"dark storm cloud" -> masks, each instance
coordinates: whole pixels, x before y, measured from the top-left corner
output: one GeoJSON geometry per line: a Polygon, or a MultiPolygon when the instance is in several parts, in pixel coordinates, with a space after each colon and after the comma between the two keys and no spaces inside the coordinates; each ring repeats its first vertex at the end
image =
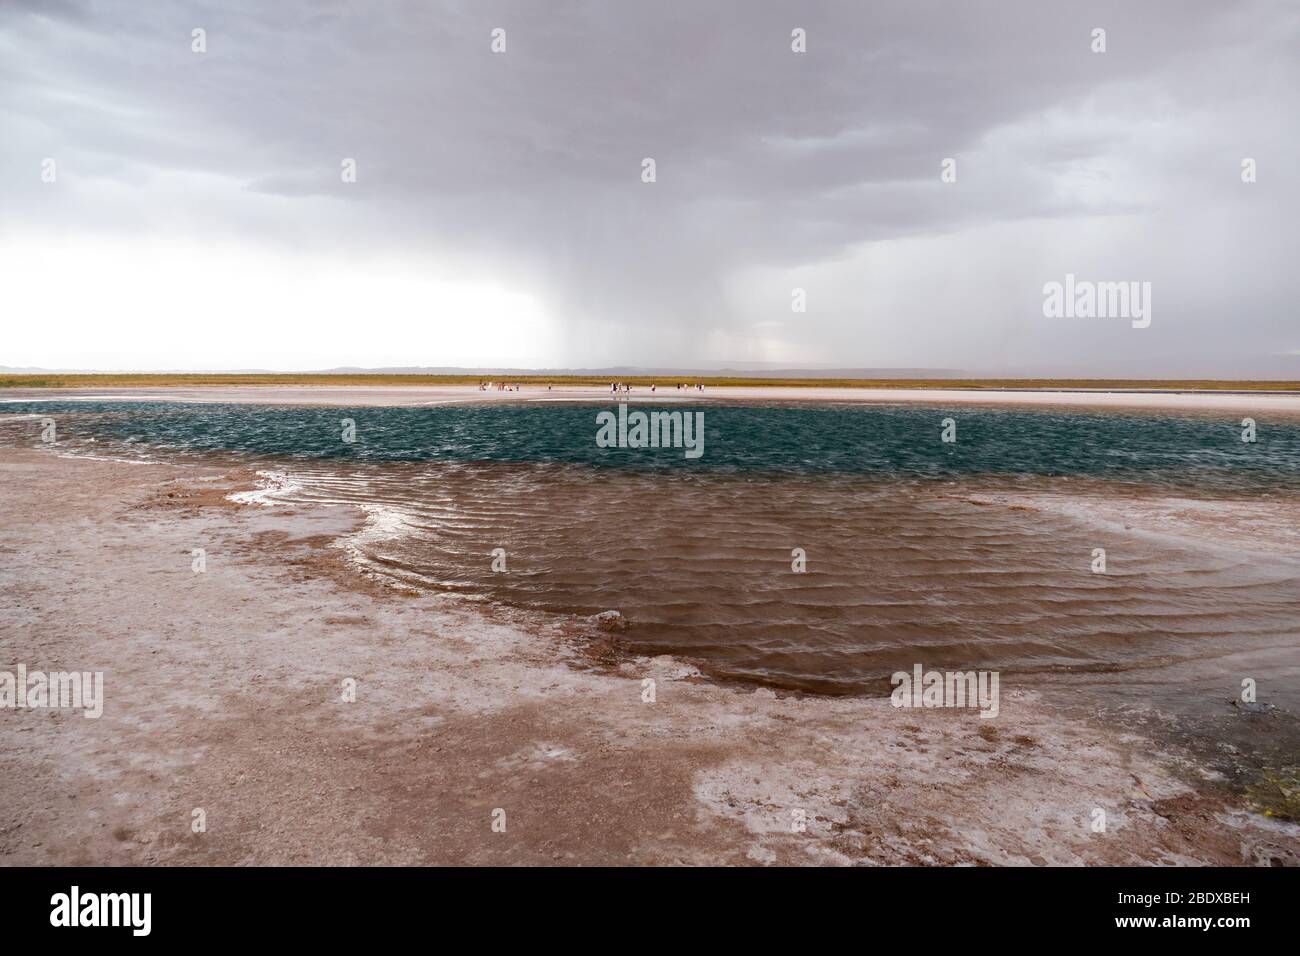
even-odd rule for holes
{"type": "MultiPolygon", "coordinates": [[[[543,278],[572,335],[619,334],[641,344],[651,323],[671,342],[704,329],[742,330],[752,318],[728,302],[725,277],[744,269],[790,270],[847,255],[859,243],[946,234],[1009,223],[1156,214],[1154,227],[1177,232],[1176,203],[1221,202],[1251,144],[1203,142],[1228,168],[1167,169],[1161,196],[1121,185],[1115,156],[1166,164],[1184,117],[1227,115],[1241,96],[1254,97],[1259,116],[1294,117],[1296,14],[1284,3],[858,3],[573,3],[66,2],[6,4],[0,14],[0,107],[6,132],[3,171],[11,221],[53,220],[64,228],[254,232],[261,239],[380,249],[389,244],[454,250],[528,268],[543,278]],[[251,222],[195,193],[150,205],[150,182],[177,172],[232,180],[250,195],[289,202],[271,221],[251,222]],[[92,186],[128,185],[143,191],[131,209],[50,208],[30,173],[42,156],[58,156],[63,174],[92,186]],[[295,203],[339,206],[318,229],[295,222],[295,203]],[[349,188],[338,180],[341,157],[357,159],[359,182],[349,188]],[[942,158],[958,158],[959,186],[938,183],[942,158]],[[1088,32],[1096,25],[1108,29],[1108,52],[1091,53],[1088,32]],[[641,158],[656,159],[658,182],[640,183],[641,158]],[[190,52],[190,30],[206,29],[208,53],[190,52]],[[807,30],[808,53],[791,53],[790,30],[807,30]],[[489,32],[507,30],[507,53],[491,54],[489,32]]],[[[823,300],[811,337],[852,344],[853,303],[823,300]]],[[[1259,351],[1279,350],[1290,285],[1263,294],[1259,351]]],[[[1244,221],[1264,232],[1283,228],[1272,207],[1244,221]]],[[[1288,176],[1295,148],[1272,159],[1272,177],[1288,176]]],[[[1029,271],[1020,283],[1031,290],[1052,276],[1029,271]]]]}

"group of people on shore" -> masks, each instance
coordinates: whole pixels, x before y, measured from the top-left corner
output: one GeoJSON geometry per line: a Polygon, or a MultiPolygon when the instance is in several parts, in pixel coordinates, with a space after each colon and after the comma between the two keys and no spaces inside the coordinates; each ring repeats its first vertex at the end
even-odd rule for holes
{"type": "MultiPolygon", "coordinates": [[[[630,393],[632,389],[631,384],[621,383],[610,383],[610,388],[611,394],[630,393]]],[[[702,392],[705,387],[701,384],[691,385],[687,383],[677,383],[675,388],[679,391],[693,389],[702,392]]],[[[657,384],[653,383],[649,386],[651,393],[657,392],[657,384]]]]}
{"type": "MultiPolygon", "coordinates": [[[[521,385],[501,382],[481,381],[478,385],[478,391],[490,391],[495,384],[496,392],[517,392],[521,390],[521,385]]],[[[611,382],[610,387],[611,394],[629,394],[633,387],[629,384],[611,382]]],[[[703,384],[676,383],[676,387],[678,391],[694,389],[700,392],[704,390],[703,384]]],[[[649,386],[651,393],[657,392],[657,384],[653,383],[649,386]]],[[[553,386],[548,385],[546,390],[551,391],[553,386]]]]}

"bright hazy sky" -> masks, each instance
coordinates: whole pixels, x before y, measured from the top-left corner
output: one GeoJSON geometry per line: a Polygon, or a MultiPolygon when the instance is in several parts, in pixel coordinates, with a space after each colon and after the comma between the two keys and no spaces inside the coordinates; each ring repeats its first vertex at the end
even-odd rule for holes
{"type": "Polygon", "coordinates": [[[1057,374],[1300,376],[1300,272],[1296,266],[1300,3],[1213,0],[779,3],[760,0],[437,2],[3,0],[0,20],[0,366],[113,369],[313,369],[337,366],[707,366],[752,362],[1057,374]],[[1070,273],[1082,280],[1151,282],[1151,326],[1138,330],[1123,318],[1045,318],[1042,287],[1070,273]],[[956,159],[957,182],[940,182],[941,162],[956,159]],[[1257,182],[1242,182],[1242,159],[1256,160],[1257,182]],[[806,30],[806,53],[791,51],[793,29],[806,30]],[[792,311],[792,289],[806,290],[807,311],[792,311]],[[206,30],[206,53],[192,52],[194,28],[206,30]],[[1093,29],[1106,29],[1106,53],[1093,52],[1093,29]],[[656,182],[642,182],[643,158],[655,159],[656,182]],[[356,183],[342,181],[345,158],[356,159],[356,183]],[[505,29],[505,52],[491,50],[493,29],[505,29]]]}

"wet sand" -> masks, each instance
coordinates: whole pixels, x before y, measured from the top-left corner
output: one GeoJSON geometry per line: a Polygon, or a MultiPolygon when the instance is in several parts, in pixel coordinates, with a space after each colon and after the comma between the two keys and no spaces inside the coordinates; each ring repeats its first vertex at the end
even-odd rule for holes
{"type": "Polygon", "coordinates": [[[352,507],[238,505],[227,496],[256,486],[248,470],[210,465],[127,465],[11,448],[0,451],[0,580],[7,598],[0,610],[0,665],[105,671],[107,703],[98,721],[67,710],[0,710],[0,863],[11,864],[582,864],[916,864],[1275,864],[1300,862],[1300,828],[1249,813],[1202,768],[1140,733],[1059,710],[1035,689],[1004,684],[999,717],[981,720],[974,711],[894,709],[886,699],[797,697],[710,682],[678,659],[632,657],[613,647],[618,632],[514,612],[447,595],[412,595],[362,577],[339,546],[364,523],[352,507]],[[207,550],[207,572],[191,571],[193,548],[207,550]],[[206,813],[206,833],[190,829],[196,807],[206,813]],[[1096,809],[1106,811],[1106,832],[1092,832],[1096,809]],[[341,700],[347,678],[356,680],[356,701],[341,700]],[[505,833],[492,830],[495,809],[505,810],[505,833]],[[655,701],[643,701],[644,680],[655,680],[655,701]]]}
{"type": "MultiPolygon", "coordinates": [[[[637,401],[787,401],[901,403],[1149,410],[1300,416],[1300,394],[1256,392],[1040,391],[951,389],[791,387],[710,387],[701,392],[668,386],[651,393],[648,387],[634,387],[630,397],[637,401]]],[[[0,401],[47,401],[92,399],[301,404],[331,404],[357,406],[412,406],[461,402],[513,401],[613,401],[608,387],[558,386],[548,390],[545,386],[525,385],[513,392],[481,391],[474,385],[432,386],[226,386],[112,389],[0,389],[0,401]]]]}

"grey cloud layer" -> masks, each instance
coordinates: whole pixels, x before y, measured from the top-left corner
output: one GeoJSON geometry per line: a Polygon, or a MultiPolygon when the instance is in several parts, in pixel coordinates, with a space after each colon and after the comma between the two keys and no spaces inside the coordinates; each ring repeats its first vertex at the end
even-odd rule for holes
{"type": "MultiPolygon", "coordinates": [[[[541,284],[573,339],[574,361],[591,335],[623,340],[628,362],[742,357],[692,355],[702,329],[738,335],[780,311],[739,304],[728,283],[748,269],[784,274],[851,257],[866,244],[965,235],[979,248],[981,230],[1024,224],[1023,236],[1046,236],[1052,256],[980,259],[982,269],[1002,270],[1016,309],[1076,258],[1127,279],[1159,274],[1167,323],[1183,320],[1193,339],[1152,336],[1126,344],[1152,360],[1230,352],[1244,363],[1300,347],[1292,305],[1297,288],[1274,251],[1293,234],[1297,11],[1287,3],[783,3],[80,3],[8,3],[0,16],[0,124],[4,129],[4,230],[85,229],[112,235],[162,231],[369,250],[396,247],[465,256],[525,273],[541,284]],[[1219,313],[1232,298],[1201,293],[1206,265],[1223,243],[1250,244],[1234,328],[1219,313]],[[31,173],[40,157],[56,156],[77,197],[51,201],[31,173]],[[1235,169],[1245,154],[1261,159],[1261,181],[1243,196],[1235,169]],[[1110,220],[1113,254],[1071,245],[1110,220]],[[1087,34],[1094,25],[1108,29],[1109,52],[1091,54],[1087,34]],[[341,187],[338,160],[356,157],[360,182],[341,187]],[[958,158],[959,184],[938,183],[939,160],[958,158]],[[199,25],[208,32],[208,54],[190,53],[189,31],[199,25]],[[163,176],[194,176],[182,194],[156,187],[163,176]],[[489,30],[507,29],[508,53],[489,53],[489,30]],[[808,30],[808,54],[790,53],[790,29],[808,30]],[[657,159],[658,183],[638,181],[643,156],[657,159]],[[220,182],[246,193],[246,203],[222,203],[220,182]],[[1133,258],[1147,244],[1165,244],[1170,255],[1133,258]]],[[[801,329],[778,316],[778,333],[844,364],[878,365],[881,316],[863,302],[896,299],[879,273],[818,296],[801,329]]],[[[975,302],[952,323],[989,323],[999,350],[982,352],[974,339],[956,355],[890,354],[899,364],[985,366],[1104,359],[1113,344],[1023,323],[975,302]]],[[[941,321],[926,348],[942,350],[941,321]]]]}

